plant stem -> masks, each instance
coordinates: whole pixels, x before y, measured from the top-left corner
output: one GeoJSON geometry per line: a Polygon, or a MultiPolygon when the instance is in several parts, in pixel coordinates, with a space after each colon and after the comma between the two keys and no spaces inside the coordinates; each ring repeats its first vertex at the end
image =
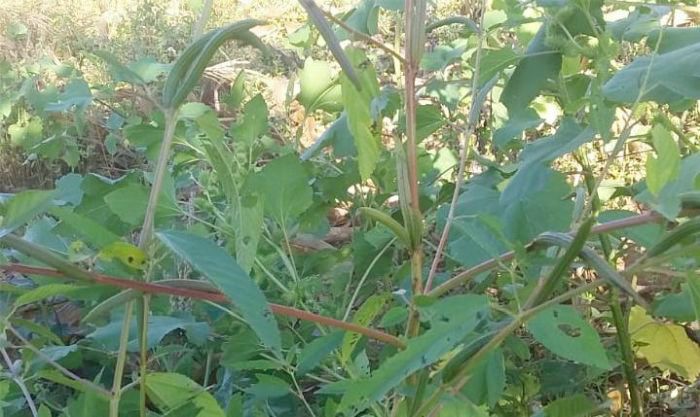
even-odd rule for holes
{"type": "Polygon", "coordinates": [[[165,129],[161,146],[157,162],[155,167],[154,176],[143,224],[139,240],[139,247],[143,249],[149,245],[153,233],[155,214],[157,209],[158,201],[167,169],[171,147],[174,137],[175,130],[177,123],[177,110],[166,110],[164,115],[165,121],[165,129]]]}
{"type": "Polygon", "coordinates": [[[21,377],[16,375],[12,365],[12,361],[7,352],[4,348],[0,348],[0,352],[6,365],[8,369],[8,372],[11,378],[19,388],[25,398],[28,407],[33,417],[38,417],[39,415],[38,411],[29,391],[21,377]]]}
{"type": "Polygon", "coordinates": [[[119,417],[119,405],[122,391],[121,386],[126,360],[129,335],[130,325],[134,302],[135,301],[130,301],[126,304],[120,337],[120,341],[118,354],[114,372],[114,376],[112,388],[112,396],[109,409],[110,411],[109,417],[119,417]]]}
{"type": "Polygon", "coordinates": [[[613,289],[610,305],[614,324],[616,328],[616,334],[622,357],[622,367],[628,387],[630,399],[631,412],[630,417],[644,417],[644,412],[639,387],[634,366],[634,354],[631,347],[631,341],[630,336],[624,315],[621,306],[618,291],[613,289]]]}
{"type": "MultiPolygon", "coordinates": [[[[218,292],[210,283],[203,281],[176,279],[159,281],[152,283],[148,283],[115,277],[83,271],[88,276],[87,280],[96,283],[131,290],[134,298],[139,297],[139,292],[161,295],[170,295],[181,296],[218,303],[230,303],[229,299],[224,295],[218,292]]],[[[357,333],[394,346],[401,349],[405,348],[405,343],[400,339],[394,336],[375,329],[347,322],[286,306],[270,303],[270,308],[273,313],[357,333]]],[[[18,264],[0,265],[0,270],[39,275],[50,277],[72,278],[72,275],[68,275],[59,270],[18,264]]]]}
{"type": "MultiPolygon", "coordinates": [[[[429,292],[432,287],[438,266],[442,258],[442,254],[444,250],[454,218],[457,203],[464,180],[466,165],[469,153],[471,138],[476,126],[481,107],[478,100],[479,92],[479,78],[484,36],[483,30],[479,30],[477,47],[471,87],[471,94],[470,115],[468,119],[466,130],[462,134],[463,136],[460,142],[460,155],[459,159],[458,172],[455,179],[455,186],[449,208],[447,217],[426,282],[424,292],[429,292]]],[[[478,28],[483,28],[484,13],[482,12],[478,28]]],[[[485,11],[485,0],[480,0],[480,9],[485,11]]]]}
{"type": "Polygon", "coordinates": [[[112,394],[108,391],[89,380],[83,379],[58,363],[46,354],[36,347],[19,332],[7,323],[5,323],[5,328],[10,332],[28,349],[48,363],[66,377],[75,381],[106,399],[110,399],[112,394]]]}
{"type": "Polygon", "coordinates": [[[390,47],[372,37],[365,34],[354,29],[348,25],[343,21],[339,19],[329,12],[324,10],[323,12],[326,17],[331,21],[339,26],[357,38],[362,40],[386,52],[391,55],[394,59],[399,61],[400,63],[405,64],[405,60],[403,56],[398,52],[390,47]]]}

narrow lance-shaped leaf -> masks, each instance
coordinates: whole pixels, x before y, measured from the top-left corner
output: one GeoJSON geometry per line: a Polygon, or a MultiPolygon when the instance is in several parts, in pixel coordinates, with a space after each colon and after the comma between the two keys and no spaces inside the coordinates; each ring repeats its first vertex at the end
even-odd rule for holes
{"type": "Polygon", "coordinates": [[[211,31],[189,46],[176,61],[168,76],[163,90],[162,101],[165,108],[170,109],[177,108],[195,86],[215,51],[226,41],[232,39],[238,39],[255,45],[261,45],[258,41],[253,42],[254,35],[249,31],[252,27],[262,24],[260,20],[247,19],[232,24],[222,28],[211,31]]]}
{"type": "Polygon", "coordinates": [[[345,106],[347,117],[348,128],[352,134],[358,155],[358,161],[361,178],[365,180],[371,176],[379,159],[380,149],[380,140],[373,130],[373,121],[370,108],[372,100],[379,95],[379,87],[375,70],[362,50],[349,46],[346,50],[348,56],[359,73],[362,90],[358,89],[345,73],[340,76],[343,101],[345,106]]]}
{"type": "Polygon", "coordinates": [[[278,354],[281,350],[281,340],[279,330],[275,319],[262,292],[236,262],[226,251],[209,240],[182,231],[161,231],[155,234],[168,248],[184,259],[213,283],[240,309],[242,315],[264,344],[278,354]]]}

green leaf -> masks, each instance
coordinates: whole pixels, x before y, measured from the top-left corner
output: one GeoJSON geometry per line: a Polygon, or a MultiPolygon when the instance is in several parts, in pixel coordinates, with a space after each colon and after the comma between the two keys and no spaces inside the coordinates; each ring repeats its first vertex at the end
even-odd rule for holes
{"type": "Polygon", "coordinates": [[[267,105],[262,95],[258,94],[250,100],[244,105],[242,113],[243,117],[242,121],[231,127],[230,131],[232,136],[235,141],[242,141],[250,146],[258,138],[267,132],[268,128],[268,110],[267,105]]]}
{"type": "Polygon", "coordinates": [[[688,337],[683,327],[675,324],[659,322],[648,316],[641,307],[633,306],[629,318],[629,330],[632,341],[637,345],[637,354],[647,359],[649,364],[662,370],[675,372],[687,380],[694,381],[700,373],[700,347],[688,337]]]}
{"type": "Polygon", "coordinates": [[[517,63],[520,58],[511,48],[499,48],[501,49],[485,50],[480,63],[479,84],[482,85],[495,76],[499,72],[508,67],[517,63]]]}
{"type": "Polygon", "coordinates": [[[438,45],[431,50],[426,52],[421,59],[420,67],[427,71],[438,71],[443,69],[452,63],[460,59],[467,49],[467,38],[462,38],[454,41],[447,45],[438,45]]]}
{"type": "Polygon", "coordinates": [[[658,53],[665,53],[688,46],[694,45],[700,42],[700,27],[663,27],[665,28],[653,30],[647,38],[647,44],[652,50],[657,49],[658,53]]]}
{"type": "Polygon", "coordinates": [[[690,273],[687,279],[687,287],[691,296],[691,298],[696,320],[700,321],[700,276],[699,276],[691,272],[690,273]]]}
{"type": "Polygon", "coordinates": [[[262,292],[229,254],[209,240],[188,233],[176,231],[162,231],[155,234],[163,243],[175,253],[186,260],[193,268],[201,273],[221,290],[240,310],[243,317],[256,333],[263,343],[277,354],[281,353],[281,342],[280,333],[275,319],[262,292]]]}
{"type": "Polygon", "coordinates": [[[351,83],[357,88],[362,88],[360,79],[356,73],[356,69],[352,63],[352,59],[348,57],[342,48],[338,39],[324,16],[323,12],[316,4],[313,0],[299,0],[299,2],[305,10],[312,21],[325,41],[332,54],[351,83]]]}
{"type": "Polygon", "coordinates": [[[226,417],[225,413],[218,404],[215,398],[202,387],[183,374],[171,373],[157,372],[148,374],[145,379],[146,392],[150,401],[163,411],[171,411],[191,403],[195,405],[200,411],[194,417],[226,417]]]}
{"type": "Polygon", "coordinates": [[[23,305],[32,303],[51,297],[59,295],[68,295],[77,290],[81,289],[80,287],[69,284],[50,284],[41,286],[23,294],[15,300],[15,307],[19,307],[23,305]]]}
{"type": "Polygon", "coordinates": [[[668,130],[661,124],[656,124],[651,131],[652,140],[657,156],[648,155],[646,163],[646,183],[649,190],[656,197],[663,187],[672,180],[676,179],[680,171],[680,166],[681,160],[680,149],[668,130]]]}
{"type": "Polygon", "coordinates": [[[375,70],[362,50],[352,47],[347,47],[346,52],[358,74],[362,90],[358,89],[344,73],[340,78],[343,101],[346,110],[348,127],[353,136],[358,155],[359,170],[362,180],[368,179],[373,173],[379,159],[380,149],[380,142],[378,136],[373,130],[373,121],[371,115],[370,106],[373,99],[379,95],[379,87],[375,70]]]}
{"type": "Polygon", "coordinates": [[[312,189],[309,183],[310,178],[305,168],[295,155],[290,154],[276,159],[265,166],[260,172],[248,177],[244,188],[246,193],[255,195],[262,201],[265,213],[277,220],[281,225],[285,225],[288,221],[295,219],[312,205],[312,189]]]}
{"type": "Polygon", "coordinates": [[[581,146],[589,142],[594,138],[595,132],[591,127],[584,128],[576,123],[573,119],[568,117],[563,119],[557,131],[554,135],[538,139],[532,142],[528,143],[520,154],[518,158],[522,165],[548,163],[559,157],[575,151],[581,146]]]}
{"type": "Polygon", "coordinates": [[[429,136],[446,124],[446,122],[439,107],[435,105],[419,105],[416,110],[416,140],[420,142],[421,141],[429,136]]]}
{"type": "MultiPolygon", "coordinates": [[[[374,294],[368,297],[353,317],[352,323],[366,327],[380,314],[387,304],[392,298],[391,294],[374,294]]],[[[354,349],[362,337],[360,334],[352,332],[346,332],[344,336],[341,351],[341,359],[345,362],[349,362],[354,349]]]]}
{"type": "Polygon", "coordinates": [[[489,354],[480,364],[476,366],[463,390],[466,396],[474,403],[478,405],[485,404],[492,408],[502,396],[505,388],[506,378],[503,353],[501,349],[496,349],[489,354]]]}
{"type": "Polygon", "coordinates": [[[562,55],[546,45],[547,24],[543,24],[527,48],[527,56],[520,61],[512,75],[506,84],[501,95],[501,101],[508,109],[511,116],[525,110],[533,99],[543,90],[549,80],[556,80],[560,71],[562,63],[562,55]]]}
{"type": "Polygon", "coordinates": [[[648,189],[634,197],[639,202],[649,206],[652,209],[660,213],[670,220],[675,220],[681,210],[681,199],[680,195],[685,192],[697,190],[696,179],[700,174],[700,153],[695,153],[684,158],[681,162],[680,171],[676,178],[668,182],[655,197],[648,189]]]}
{"type": "Polygon", "coordinates": [[[55,194],[55,191],[41,191],[29,190],[17,194],[2,206],[2,211],[0,211],[2,215],[2,219],[0,223],[0,238],[10,233],[30,220],[34,217],[46,211],[50,206],[55,194]]]}
{"type": "Polygon", "coordinates": [[[314,61],[312,58],[308,58],[299,74],[300,91],[299,96],[299,102],[303,105],[308,115],[317,110],[324,110],[330,112],[340,111],[343,107],[342,102],[342,95],[340,86],[338,82],[338,78],[333,76],[329,63],[324,61],[314,61]]]}
{"type": "MultiPolygon", "coordinates": [[[[458,316],[453,315],[448,321],[437,324],[420,336],[410,339],[406,348],[388,359],[368,378],[361,379],[350,382],[342,381],[341,386],[348,388],[337,411],[345,413],[349,416],[355,416],[373,403],[379,400],[413,373],[434,363],[461,342],[465,336],[475,328],[478,322],[476,313],[483,310],[488,304],[486,297],[479,297],[480,302],[475,302],[465,306],[458,316]]],[[[334,389],[333,384],[323,388],[321,392],[334,389]]]]}
{"type": "Polygon", "coordinates": [[[605,349],[602,345],[598,335],[588,322],[582,319],[579,314],[574,308],[569,306],[559,305],[540,312],[527,323],[527,327],[534,338],[555,354],[567,359],[603,369],[610,369],[610,364],[607,357],[605,349]]]}
{"type": "Polygon", "coordinates": [[[694,44],[661,54],[636,58],[633,62],[620,70],[610,79],[606,83],[603,88],[603,94],[608,100],[624,103],[634,103],[639,97],[641,101],[654,101],[658,103],[674,103],[686,99],[700,99],[700,75],[696,72],[700,62],[700,44],[694,44]],[[646,88],[642,92],[642,86],[646,88]]]}
{"type": "MultiPolygon", "coordinates": [[[[180,329],[184,331],[189,342],[195,345],[202,345],[206,340],[211,331],[207,323],[195,321],[191,318],[172,316],[158,316],[154,315],[149,317],[149,321],[147,340],[147,347],[150,349],[155,348],[162,340],[165,336],[174,331],[180,329]]],[[[121,316],[103,326],[97,328],[91,333],[86,336],[110,351],[115,351],[119,349],[119,336],[121,332],[122,324],[121,316]]],[[[128,352],[139,352],[138,330],[136,321],[134,319],[131,323],[127,348],[128,352]]]]}
{"type": "Polygon", "coordinates": [[[262,23],[258,20],[248,19],[233,23],[225,27],[213,30],[204,35],[185,49],[175,62],[166,80],[162,94],[162,105],[167,109],[174,109],[180,106],[195,86],[214,53],[226,40],[236,39],[248,42],[250,38],[255,36],[248,30],[262,23]]]}
{"type": "Polygon", "coordinates": [[[304,375],[319,365],[323,359],[339,346],[343,340],[345,332],[339,331],[335,331],[324,336],[317,338],[305,346],[299,355],[299,359],[297,365],[296,374],[300,376],[304,375]]]}
{"type": "Polygon", "coordinates": [[[600,407],[583,394],[575,394],[551,402],[532,417],[587,417],[599,414],[595,412],[600,411],[600,407]]]}
{"type": "Polygon", "coordinates": [[[490,415],[488,410],[484,407],[478,407],[474,404],[462,396],[458,395],[450,396],[445,396],[441,402],[439,412],[436,416],[439,417],[462,417],[466,416],[473,417],[487,417],[490,415]]]}
{"type": "Polygon", "coordinates": [[[144,219],[149,197],[149,192],[146,187],[135,183],[131,183],[108,194],[104,198],[106,204],[121,220],[128,224],[135,226],[142,224],[144,219]]]}
{"type": "Polygon", "coordinates": [[[119,236],[102,226],[100,223],[76,213],[62,207],[52,207],[50,213],[64,223],[80,237],[91,245],[97,248],[101,248],[106,247],[112,243],[120,240],[119,236]]]}

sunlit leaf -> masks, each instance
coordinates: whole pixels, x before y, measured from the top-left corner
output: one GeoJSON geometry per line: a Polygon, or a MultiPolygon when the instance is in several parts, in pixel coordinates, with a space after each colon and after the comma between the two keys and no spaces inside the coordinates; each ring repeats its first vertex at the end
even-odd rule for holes
{"type": "Polygon", "coordinates": [[[610,369],[610,364],[603,346],[597,333],[587,321],[583,320],[575,309],[569,306],[559,305],[540,312],[527,323],[527,327],[531,334],[550,351],[560,356],[570,360],[604,369],[610,369]]]}
{"type": "Polygon", "coordinates": [[[636,352],[648,361],[650,365],[654,366],[662,370],[675,372],[689,381],[694,381],[700,373],[700,347],[688,337],[683,327],[676,324],[660,322],[647,315],[641,307],[636,306],[631,309],[629,320],[629,330],[632,341],[636,344],[636,352]]]}

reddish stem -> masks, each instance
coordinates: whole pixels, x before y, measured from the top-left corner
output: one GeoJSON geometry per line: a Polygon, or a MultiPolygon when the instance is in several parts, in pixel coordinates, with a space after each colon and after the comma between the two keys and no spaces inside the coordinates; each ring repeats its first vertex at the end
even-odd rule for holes
{"type": "MultiPolygon", "coordinates": [[[[229,299],[223,293],[184,288],[179,288],[171,286],[118,278],[86,271],[95,283],[125,289],[129,289],[151,294],[169,295],[180,296],[220,303],[230,303],[229,299]]],[[[291,307],[277,304],[271,303],[269,305],[272,312],[279,315],[296,318],[302,320],[309,321],[361,334],[373,339],[387,343],[402,349],[406,345],[397,337],[374,329],[320,315],[291,307]]],[[[60,278],[69,278],[62,272],[54,269],[17,264],[0,265],[0,270],[25,274],[29,274],[60,278]]]]}

